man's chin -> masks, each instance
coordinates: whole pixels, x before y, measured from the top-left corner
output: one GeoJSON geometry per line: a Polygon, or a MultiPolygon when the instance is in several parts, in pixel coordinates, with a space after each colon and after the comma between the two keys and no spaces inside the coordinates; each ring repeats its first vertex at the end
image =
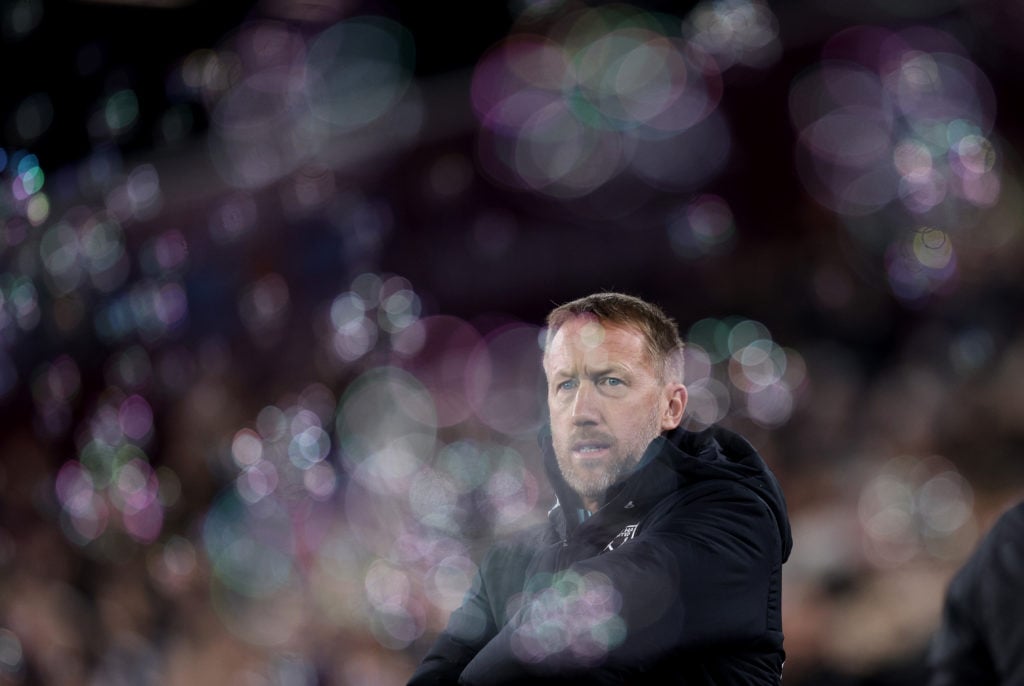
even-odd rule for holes
{"type": "Polygon", "coordinates": [[[567,476],[563,474],[569,486],[579,495],[583,498],[601,498],[614,481],[604,476],[597,478],[580,478],[579,474],[574,473],[567,476]]]}

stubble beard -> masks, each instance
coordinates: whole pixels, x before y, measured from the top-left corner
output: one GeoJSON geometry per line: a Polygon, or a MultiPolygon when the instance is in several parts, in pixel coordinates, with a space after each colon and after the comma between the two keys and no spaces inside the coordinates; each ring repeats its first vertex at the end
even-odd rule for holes
{"type": "Polygon", "coordinates": [[[614,441],[607,433],[579,431],[563,440],[555,440],[554,446],[557,463],[564,479],[571,488],[584,499],[602,499],[608,489],[620,481],[636,467],[650,443],[660,432],[657,412],[653,412],[646,422],[624,441],[614,441]],[[611,450],[608,462],[600,468],[588,468],[581,465],[573,459],[571,447],[573,442],[582,439],[595,439],[610,443],[611,450]]]}

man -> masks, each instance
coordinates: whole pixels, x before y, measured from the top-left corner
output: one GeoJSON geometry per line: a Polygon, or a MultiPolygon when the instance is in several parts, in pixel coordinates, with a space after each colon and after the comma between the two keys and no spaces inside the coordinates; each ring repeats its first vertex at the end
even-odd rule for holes
{"type": "Polygon", "coordinates": [[[974,552],[952,580],[947,592],[941,625],[933,639],[929,659],[931,671],[931,686],[985,685],[990,686],[1024,684],[1024,551],[1024,502],[1020,502],[1002,514],[974,552]]]}
{"type": "Polygon", "coordinates": [[[683,382],[682,345],[675,323],[654,305],[627,295],[601,292],[558,307],[549,315],[544,357],[550,427],[540,439],[557,501],[544,528],[493,548],[483,559],[474,585],[408,683],[413,686],[428,684],[778,684],[784,658],[780,605],[781,567],[792,545],[784,500],[776,479],[746,440],[720,427],[695,433],[680,428],[687,397],[683,382]]]}

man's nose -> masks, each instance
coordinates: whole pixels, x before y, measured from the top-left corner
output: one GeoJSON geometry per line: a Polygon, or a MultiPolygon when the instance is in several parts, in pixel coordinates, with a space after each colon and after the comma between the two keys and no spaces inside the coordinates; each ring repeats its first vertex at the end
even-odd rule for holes
{"type": "Polygon", "coordinates": [[[574,423],[580,425],[597,423],[599,415],[597,404],[597,397],[596,391],[591,384],[583,382],[577,387],[572,409],[572,419],[574,423]]]}

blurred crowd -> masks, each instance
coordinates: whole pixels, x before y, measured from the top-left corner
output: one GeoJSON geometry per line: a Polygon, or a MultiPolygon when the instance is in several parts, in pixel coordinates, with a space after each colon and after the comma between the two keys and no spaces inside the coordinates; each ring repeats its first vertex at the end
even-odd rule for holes
{"type": "MultiPolygon", "coordinates": [[[[1020,209],[1024,179],[1014,148],[1011,36],[1024,17],[1003,3],[892,3],[889,9],[808,2],[802,12],[756,0],[709,0],[672,11],[653,3],[516,2],[503,9],[509,24],[470,65],[423,74],[425,32],[452,25],[391,3],[265,1],[209,45],[186,49],[168,66],[158,95],[98,40],[68,57],[79,82],[96,86],[79,126],[91,141],[88,153],[65,160],[49,153],[62,114],[56,89],[17,92],[4,112],[0,173],[0,684],[401,685],[470,584],[479,555],[491,540],[541,521],[552,501],[535,442],[545,416],[540,365],[543,316],[553,304],[608,287],[656,301],[678,320],[685,341],[690,427],[720,422],[746,434],[779,476],[790,508],[796,546],[784,574],[787,684],[923,684],[924,658],[949,579],[999,513],[1024,494],[1024,411],[1020,209]]],[[[59,17],[57,4],[22,0],[3,11],[5,47],[25,49],[59,17]]]]}

